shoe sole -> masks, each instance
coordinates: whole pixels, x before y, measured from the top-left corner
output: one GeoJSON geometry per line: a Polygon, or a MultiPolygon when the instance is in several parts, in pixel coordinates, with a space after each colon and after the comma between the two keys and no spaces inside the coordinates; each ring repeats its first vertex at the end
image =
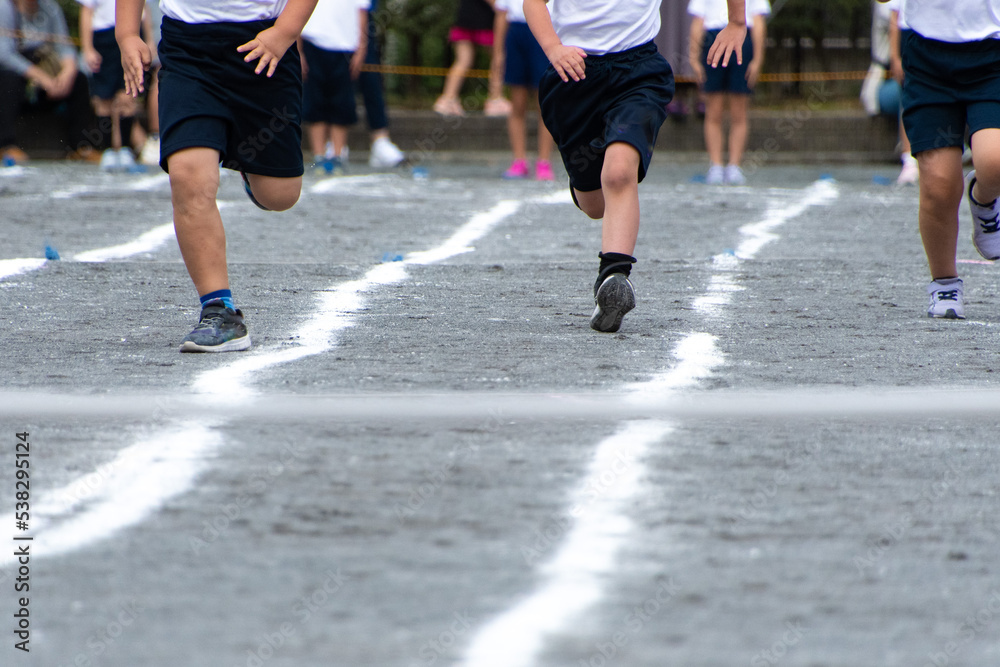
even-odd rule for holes
{"type": "MultiPolygon", "coordinates": [[[[986,260],[993,261],[1000,259],[1000,254],[986,252],[980,246],[978,242],[980,234],[978,234],[979,230],[980,222],[979,218],[971,211],[972,203],[972,198],[971,191],[972,183],[975,179],[975,169],[966,176],[964,186],[965,192],[964,196],[969,200],[970,210],[972,213],[973,220],[972,241],[975,248],[980,255],[986,260]]],[[[994,234],[1000,235],[1000,232],[994,232],[994,234]]]]}
{"type": "Polygon", "coordinates": [[[635,294],[627,278],[622,274],[613,274],[604,280],[597,292],[596,299],[597,304],[590,321],[591,328],[600,332],[613,333],[619,330],[624,315],[635,307],[635,294]]]}
{"type": "Polygon", "coordinates": [[[935,315],[932,313],[928,313],[928,318],[941,319],[964,320],[964,316],[960,315],[953,309],[948,309],[944,314],[940,315],[935,315]]]}
{"type": "Polygon", "coordinates": [[[179,351],[183,353],[213,353],[239,351],[248,350],[251,346],[251,341],[249,335],[234,339],[218,345],[210,346],[200,345],[190,341],[183,342],[179,351]]]}

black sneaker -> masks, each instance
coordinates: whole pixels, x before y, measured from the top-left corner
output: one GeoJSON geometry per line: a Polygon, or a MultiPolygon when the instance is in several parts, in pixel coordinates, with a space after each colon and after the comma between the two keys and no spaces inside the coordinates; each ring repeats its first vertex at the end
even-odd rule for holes
{"type": "Polygon", "coordinates": [[[240,173],[242,178],[245,192],[252,203],[262,210],[267,211],[272,211],[260,203],[255,197],[252,191],[248,176],[245,172],[241,171],[240,173]]]}
{"type": "Polygon", "coordinates": [[[635,294],[633,286],[626,275],[622,273],[612,273],[603,280],[596,291],[595,298],[596,307],[590,321],[591,329],[602,332],[618,332],[624,315],[635,307],[635,294]]]}
{"type": "Polygon", "coordinates": [[[179,352],[222,352],[246,350],[251,346],[251,341],[240,310],[235,310],[226,307],[219,298],[208,302],[203,306],[198,324],[183,340],[179,352]]]}

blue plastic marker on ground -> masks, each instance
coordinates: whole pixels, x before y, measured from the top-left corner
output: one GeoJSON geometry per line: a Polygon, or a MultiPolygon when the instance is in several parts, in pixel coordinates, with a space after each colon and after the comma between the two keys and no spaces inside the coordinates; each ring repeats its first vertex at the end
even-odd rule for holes
{"type": "Polygon", "coordinates": [[[44,252],[45,259],[50,260],[60,260],[60,256],[57,250],[53,246],[46,244],[44,252]]]}

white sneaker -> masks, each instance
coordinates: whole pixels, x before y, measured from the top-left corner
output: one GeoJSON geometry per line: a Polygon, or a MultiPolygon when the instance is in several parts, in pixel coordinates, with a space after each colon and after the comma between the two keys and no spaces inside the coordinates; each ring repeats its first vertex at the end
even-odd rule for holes
{"type": "Polygon", "coordinates": [[[746,179],[740,167],[734,164],[730,164],[725,168],[724,177],[726,183],[732,185],[745,185],[746,179]]]}
{"type": "Polygon", "coordinates": [[[973,243],[980,255],[989,260],[995,260],[1000,259],[1000,199],[994,201],[988,206],[984,206],[975,201],[972,194],[972,190],[976,181],[975,170],[971,170],[965,180],[965,189],[973,219],[973,243]]]}
{"type": "Polygon", "coordinates": [[[896,181],[896,185],[911,185],[916,183],[919,177],[918,165],[916,159],[910,155],[906,155],[903,159],[902,167],[896,181]]]}
{"type": "Polygon", "coordinates": [[[369,166],[375,168],[393,168],[400,164],[405,158],[404,153],[386,137],[380,137],[372,143],[369,161],[369,166]]]}
{"type": "Polygon", "coordinates": [[[118,150],[118,157],[119,171],[126,173],[142,173],[145,171],[144,167],[137,164],[130,148],[126,147],[123,147],[118,150]]]}
{"type": "Polygon", "coordinates": [[[725,179],[725,169],[720,165],[712,164],[707,172],[705,182],[709,185],[720,185],[724,183],[725,179]]]}
{"type": "Polygon", "coordinates": [[[158,166],[160,161],[160,141],[158,136],[150,135],[147,139],[140,153],[139,162],[145,165],[154,166],[158,166]]]}
{"type": "Polygon", "coordinates": [[[118,151],[109,148],[104,151],[101,156],[99,167],[102,171],[111,172],[116,172],[120,170],[118,151]]]}
{"type": "Polygon", "coordinates": [[[928,311],[928,317],[934,318],[957,319],[965,319],[964,312],[963,283],[961,279],[956,280],[947,284],[942,284],[936,281],[930,283],[927,288],[930,301],[928,311]]]}

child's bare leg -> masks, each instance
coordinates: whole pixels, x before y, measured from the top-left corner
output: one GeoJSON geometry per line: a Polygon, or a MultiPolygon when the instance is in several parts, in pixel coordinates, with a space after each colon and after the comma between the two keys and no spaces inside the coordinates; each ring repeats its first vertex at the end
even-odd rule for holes
{"type": "Polygon", "coordinates": [[[511,97],[512,109],[507,118],[508,132],[513,154],[514,160],[526,160],[527,156],[526,137],[526,116],[528,97],[528,89],[524,86],[511,86],[511,97]]]}
{"type": "Polygon", "coordinates": [[[301,193],[302,177],[277,177],[254,174],[247,174],[255,199],[269,211],[284,211],[293,207],[298,200],[301,193]]]}
{"type": "Polygon", "coordinates": [[[316,122],[309,125],[308,132],[310,146],[315,160],[320,160],[324,158],[329,125],[325,123],[316,122]]]}
{"type": "Polygon", "coordinates": [[[455,43],[455,60],[447,74],[443,92],[441,97],[447,99],[458,99],[461,87],[467,72],[471,67],[473,63],[475,54],[473,45],[471,41],[463,40],[455,43]]]}
{"type": "Polygon", "coordinates": [[[340,157],[344,148],[347,144],[348,136],[348,127],[340,125],[330,125],[330,135],[333,145],[335,156],[340,157]]]}
{"type": "Polygon", "coordinates": [[[602,251],[633,255],[638,233],[640,217],[638,193],[638,170],[640,162],[640,154],[632,145],[622,142],[615,142],[608,146],[602,171],[602,190],[605,203],[605,212],[602,229],[602,251]]]}
{"type": "Polygon", "coordinates": [[[225,232],[216,201],[219,182],[219,151],[207,148],[188,148],[169,155],[168,162],[176,236],[185,264],[199,295],[229,288],[228,279],[225,232]]]}
{"type": "Polygon", "coordinates": [[[586,215],[592,219],[600,219],[604,217],[605,211],[605,200],[603,191],[599,189],[594,191],[584,192],[574,189],[573,193],[579,207],[586,215]]]}
{"type": "Polygon", "coordinates": [[[1000,129],[985,129],[974,133],[970,139],[976,171],[976,183],[973,189],[973,196],[976,201],[983,204],[989,204],[1000,196],[1000,129]]]}
{"type": "Polygon", "coordinates": [[[959,226],[958,211],[963,194],[962,149],[954,147],[923,151],[917,155],[920,173],[919,192],[919,228],[932,280],[958,276],[956,257],[959,226]]]}
{"type": "Polygon", "coordinates": [[[737,94],[729,94],[730,123],[729,134],[729,164],[740,165],[747,142],[748,132],[748,119],[749,95],[737,94]]]}
{"type": "Polygon", "coordinates": [[[726,94],[722,93],[705,93],[705,100],[706,107],[704,125],[704,137],[707,150],[711,164],[723,165],[723,119],[726,94]]]}

